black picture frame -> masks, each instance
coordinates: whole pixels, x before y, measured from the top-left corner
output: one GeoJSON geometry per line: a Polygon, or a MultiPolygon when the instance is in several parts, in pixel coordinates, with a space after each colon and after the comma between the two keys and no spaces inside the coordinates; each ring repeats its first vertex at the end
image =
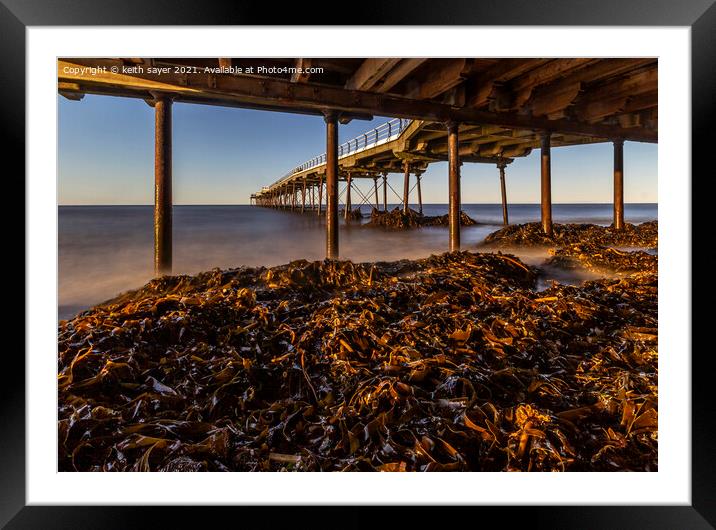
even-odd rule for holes
{"type": "MultiPolygon", "coordinates": [[[[0,76],[3,95],[0,99],[5,167],[11,162],[14,169],[5,174],[18,184],[25,169],[25,108],[25,33],[27,26],[100,25],[166,25],[333,24],[336,20],[353,25],[531,25],[690,26],[692,41],[692,174],[699,174],[703,183],[713,171],[714,117],[716,106],[716,5],[713,0],[561,0],[508,0],[481,2],[426,1],[390,2],[358,10],[349,20],[344,9],[339,20],[335,4],[323,7],[316,3],[277,7],[270,4],[180,0],[136,0],[117,2],[90,0],[0,0],[0,76]]],[[[384,520],[383,507],[295,507],[279,510],[254,507],[213,508],[210,520],[207,507],[193,509],[173,507],[26,507],[25,492],[25,363],[23,357],[7,348],[3,360],[5,372],[0,389],[0,523],[8,528],[114,528],[184,527],[192,524],[193,516],[199,515],[208,526],[218,513],[230,517],[238,524],[251,521],[251,527],[277,527],[276,515],[285,518],[284,524],[335,525],[365,528],[384,520]]],[[[476,521],[474,510],[480,510],[480,521],[489,514],[512,525],[529,524],[531,528],[716,528],[716,466],[713,421],[716,411],[710,388],[712,350],[695,348],[697,337],[709,330],[710,311],[700,311],[692,305],[692,330],[684,330],[684,355],[692,354],[692,502],[690,506],[518,507],[511,506],[478,508],[457,507],[433,509],[413,508],[400,510],[401,524],[427,523],[431,517],[440,517],[444,522],[476,521]]],[[[692,224],[695,230],[708,225],[709,207],[692,200],[692,224]]],[[[692,258],[692,278],[714,265],[713,253],[700,260],[692,258]]],[[[690,177],[693,199],[705,200],[707,193],[694,193],[701,184],[690,177]]],[[[708,285],[692,298],[692,304],[708,297],[708,285]]],[[[13,196],[24,196],[24,185],[13,196]]],[[[26,289],[32,278],[25,276],[26,289]]]]}

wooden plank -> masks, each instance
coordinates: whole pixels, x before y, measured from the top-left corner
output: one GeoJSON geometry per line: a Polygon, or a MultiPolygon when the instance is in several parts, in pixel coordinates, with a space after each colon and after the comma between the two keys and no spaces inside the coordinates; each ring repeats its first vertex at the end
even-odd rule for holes
{"type": "Polygon", "coordinates": [[[376,90],[383,93],[388,92],[406,77],[412,73],[415,69],[424,63],[428,59],[424,58],[409,58],[401,61],[385,78],[381,83],[376,86],[376,90]]]}
{"type": "Polygon", "coordinates": [[[367,90],[371,88],[394,66],[400,61],[400,58],[370,58],[365,60],[350,79],[345,83],[345,88],[349,90],[367,90]]]}
{"type": "Polygon", "coordinates": [[[618,113],[624,111],[629,97],[623,96],[619,96],[604,100],[600,100],[592,102],[586,102],[575,107],[574,114],[581,120],[591,123],[600,120],[604,118],[618,113]]]}
{"type": "Polygon", "coordinates": [[[587,58],[566,58],[564,59],[555,59],[550,61],[546,64],[539,66],[513,80],[509,83],[511,90],[516,92],[526,89],[532,89],[539,85],[547,83],[565,75],[566,73],[585,66],[596,61],[595,59],[587,58]]]}
{"type": "MultiPolygon", "coordinates": [[[[310,77],[310,73],[304,72],[300,72],[296,71],[292,73],[291,80],[292,83],[304,83],[308,81],[310,77]]],[[[297,70],[301,69],[303,70],[311,68],[312,63],[310,58],[298,58],[296,60],[295,67],[297,70]]]]}
{"type": "Polygon", "coordinates": [[[467,101],[467,106],[481,107],[488,103],[489,100],[493,98],[497,83],[509,82],[509,80],[533,69],[541,64],[545,63],[548,59],[504,59],[469,81],[467,101]]]}
{"type": "Polygon", "coordinates": [[[514,94],[513,109],[521,108],[531,97],[540,92],[558,92],[576,83],[594,83],[609,77],[619,76],[627,72],[653,64],[656,69],[656,63],[654,59],[639,59],[602,59],[575,70],[563,77],[548,83],[540,83],[526,86],[520,89],[515,89],[514,94]]]}
{"type": "Polygon", "coordinates": [[[460,59],[435,59],[430,64],[435,64],[434,68],[430,68],[429,75],[426,79],[420,80],[405,96],[409,98],[418,99],[432,99],[449,90],[461,83],[467,78],[471,68],[471,65],[467,59],[462,58],[460,59]]]}
{"type": "Polygon", "coordinates": [[[582,86],[581,83],[573,83],[573,84],[562,87],[557,91],[546,91],[535,97],[530,103],[529,107],[534,116],[543,116],[558,112],[563,110],[573,103],[579,94],[582,86]]]}

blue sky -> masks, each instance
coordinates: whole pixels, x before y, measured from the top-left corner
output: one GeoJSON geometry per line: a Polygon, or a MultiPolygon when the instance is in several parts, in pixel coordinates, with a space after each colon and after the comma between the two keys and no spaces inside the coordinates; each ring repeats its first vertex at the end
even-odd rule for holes
{"type": "MultiPolygon", "coordinates": [[[[173,107],[173,184],[175,204],[247,204],[251,193],[274,181],[293,167],[325,151],[325,127],[321,117],[177,103],[173,107]]],[[[71,101],[59,96],[59,204],[152,204],[153,195],[154,110],[141,100],[89,95],[80,101],[71,101]]],[[[552,193],[554,203],[611,202],[613,153],[611,143],[552,149],[552,193]]],[[[627,142],[625,146],[625,202],[657,202],[657,145],[627,142]]],[[[539,203],[539,150],[534,150],[529,156],[517,159],[506,168],[508,200],[513,203],[539,203]]],[[[462,202],[467,203],[494,203],[500,201],[498,170],[493,165],[465,163],[462,167],[462,202]]],[[[423,175],[423,199],[425,203],[447,203],[447,163],[435,163],[423,175]]],[[[356,121],[338,127],[341,143],[387,120],[376,117],[372,122],[356,121]]],[[[392,175],[389,180],[395,189],[400,189],[401,175],[392,175]]]]}

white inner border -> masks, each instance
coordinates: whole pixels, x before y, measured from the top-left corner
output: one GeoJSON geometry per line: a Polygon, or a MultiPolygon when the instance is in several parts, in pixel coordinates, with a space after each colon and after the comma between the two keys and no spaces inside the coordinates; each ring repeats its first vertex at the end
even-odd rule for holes
{"type": "Polygon", "coordinates": [[[690,243],[691,145],[690,28],[492,27],[410,28],[371,28],[113,27],[85,28],[63,27],[32,27],[27,30],[27,296],[27,504],[392,504],[690,504],[691,435],[690,243]],[[659,472],[647,473],[458,473],[454,474],[386,473],[196,473],[58,473],[56,442],[57,188],[57,124],[56,57],[65,56],[149,57],[154,56],[264,57],[279,56],[355,56],[358,51],[360,56],[576,57],[583,56],[617,57],[654,56],[659,58],[660,145],[659,150],[659,346],[660,356],[659,405],[659,472]]]}

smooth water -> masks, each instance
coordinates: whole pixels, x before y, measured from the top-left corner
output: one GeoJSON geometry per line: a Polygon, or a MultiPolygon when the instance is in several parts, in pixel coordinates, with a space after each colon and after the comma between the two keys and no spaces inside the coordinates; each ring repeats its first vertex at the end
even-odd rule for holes
{"type": "MultiPolygon", "coordinates": [[[[65,319],[88,307],[146,283],[153,276],[153,206],[60,206],[58,210],[59,272],[59,319],[65,319]]],[[[173,270],[175,274],[195,273],[217,267],[228,268],[243,266],[274,266],[298,259],[319,260],[325,258],[325,224],[314,214],[302,214],[243,205],[235,206],[175,206],[173,226],[173,270]]],[[[361,222],[346,223],[341,219],[339,239],[341,257],[355,261],[371,261],[426,257],[431,254],[445,252],[448,246],[447,227],[428,227],[414,230],[396,231],[361,227],[361,222]]],[[[502,227],[501,205],[463,204],[463,211],[482,224],[461,228],[462,249],[472,249],[490,233],[502,227]]],[[[554,204],[553,217],[555,222],[610,224],[612,220],[612,204],[554,204]]],[[[627,204],[625,208],[626,222],[637,223],[657,219],[657,204],[627,204]]],[[[540,213],[538,204],[516,205],[509,206],[510,224],[538,221],[540,213]]],[[[424,215],[442,215],[447,213],[447,204],[424,205],[424,215]]],[[[525,261],[537,263],[545,256],[519,252],[525,261]]],[[[370,206],[364,204],[361,209],[367,218],[370,214],[370,206]]]]}

